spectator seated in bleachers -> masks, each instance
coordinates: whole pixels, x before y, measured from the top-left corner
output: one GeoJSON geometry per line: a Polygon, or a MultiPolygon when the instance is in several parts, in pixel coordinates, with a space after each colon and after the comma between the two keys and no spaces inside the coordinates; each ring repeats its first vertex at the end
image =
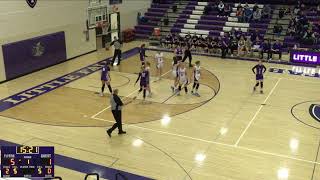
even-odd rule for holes
{"type": "Polygon", "coordinates": [[[147,24],[148,22],[148,18],[142,16],[140,12],[138,12],[137,17],[138,24],[147,24]]]}
{"type": "Polygon", "coordinates": [[[279,19],[282,19],[284,17],[285,13],[285,8],[283,7],[282,6],[279,10],[279,15],[278,13],[279,19]]]}
{"type": "Polygon", "coordinates": [[[263,59],[264,55],[264,53],[267,53],[267,59],[270,59],[271,53],[271,44],[269,40],[265,39],[263,43],[262,43],[260,47],[261,47],[261,49],[260,54],[261,54],[260,58],[263,59]]]}
{"type": "Polygon", "coordinates": [[[310,27],[305,33],[303,36],[302,41],[303,44],[311,45],[315,44],[316,41],[315,34],[310,27]]]}
{"type": "Polygon", "coordinates": [[[319,14],[320,16],[320,3],[317,7],[316,11],[318,16],[319,14]]]}
{"type": "Polygon", "coordinates": [[[253,52],[259,52],[260,55],[261,47],[261,43],[263,42],[261,42],[259,37],[257,36],[256,35],[256,39],[252,41],[251,52],[251,57],[253,54],[253,52]]]}
{"type": "Polygon", "coordinates": [[[278,38],[281,34],[283,29],[282,25],[278,24],[278,21],[276,21],[276,24],[274,26],[273,31],[278,38]]]}
{"type": "Polygon", "coordinates": [[[231,57],[235,56],[234,55],[234,51],[237,51],[238,49],[238,38],[237,40],[236,36],[230,36],[230,40],[229,47],[231,53],[231,57]]]}
{"type": "Polygon", "coordinates": [[[252,42],[256,41],[258,37],[258,39],[263,38],[259,36],[261,35],[260,34],[258,29],[254,30],[256,31],[252,31],[251,35],[250,33],[250,38],[252,42]]]}
{"type": "Polygon", "coordinates": [[[269,5],[265,5],[262,10],[262,18],[266,18],[269,19],[271,15],[271,7],[269,5]]]}
{"type": "Polygon", "coordinates": [[[250,8],[245,6],[244,11],[244,22],[249,23],[251,21],[253,13],[251,9],[250,8]]]}
{"type": "Polygon", "coordinates": [[[224,7],[224,16],[228,16],[232,11],[232,9],[230,5],[231,4],[226,4],[224,7]]]}
{"type": "Polygon", "coordinates": [[[251,38],[252,37],[248,36],[246,38],[246,51],[248,55],[252,55],[251,51],[252,53],[252,44],[253,44],[251,40],[251,38]]]}
{"type": "Polygon", "coordinates": [[[278,54],[279,56],[279,60],[281,60],[282,54],[282,45],[280,41],[278,40],[276,40],[276,41],[272,46],[270,54],[270,59],[272,59],[273,55],[274,54],[278,54]]]}
{"type": "Polygon", "coordinates": [[[261,15],[262,17],[261,11],[262,10],[258,9],[257,10],[253,12],[253,14],[252,18],[253,22],[260,22],[261,20],[261,15]]]}
{"type": "Polygon", "coordinates": [[[241,7],[239,7],[236,12],[236,17],[238,18],[238,22],[244,22],[244,17],[243,19],[244,15],[243,12],[243,8],[241,7]]]}
{"type": "Polygon", "coordinates": [[[246,49],[246,43],[244,37],[245,36],[241,36],[238,42],[238,56],[241,57],[239,56],[244,56],[245,55],[247,50],[246,49]]]}
{"type": "Polygon", "coordinates": [[[220,1],[217,7],[218,11],[218,16],[224,16],[224,9],[225,5],[224,5],[223,1],[220,0],[220,1]]]}
{"type": "Polygon", "coordinates": [[[252,11],[255,12],[259,9],[259,7],[256,2],[253,7],[252,11]]]}

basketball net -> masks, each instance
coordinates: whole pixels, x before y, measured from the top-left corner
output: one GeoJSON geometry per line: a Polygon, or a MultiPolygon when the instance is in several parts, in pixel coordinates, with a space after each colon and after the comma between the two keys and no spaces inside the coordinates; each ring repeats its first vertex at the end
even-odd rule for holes
{"type": "Polygon", "coordinates": [[[101,21],[97,22],[97,25],[96,26],[101,28],[102,30],[102,34],[105,35],[108,33],[109,26],[110,26],[108,22],[106,21],[101,21]]]}

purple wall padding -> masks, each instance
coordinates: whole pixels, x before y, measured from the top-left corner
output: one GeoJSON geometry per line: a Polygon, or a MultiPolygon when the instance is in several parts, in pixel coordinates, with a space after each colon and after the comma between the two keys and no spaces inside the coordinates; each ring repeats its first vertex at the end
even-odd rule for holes
{"type": "Polygon", "coordinates": [[[65,33],[63,32],[58,32],[56,33],[50,34],[29,39],[2,45],[3,56],[4,60],[6,75],[6,79],[11,79],[52,65],[65,61],[67,58],[66,54],[65,33]]]}

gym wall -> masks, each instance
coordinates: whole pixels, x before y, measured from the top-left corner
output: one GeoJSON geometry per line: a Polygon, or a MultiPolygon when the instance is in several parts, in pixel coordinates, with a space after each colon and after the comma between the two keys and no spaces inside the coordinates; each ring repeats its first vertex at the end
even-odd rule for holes
{"type": "Polygon", "coordinates": [[[120,13],[121,21],[121,31],[126,29],[128,28],[132,28],[137,25],[137,14],[138,12],[145,13],[150,6],[151,6],[152,0],[124,0],[121,2],[123,3],[118,5],[120,13]]]}
{"type": "Polygon", "coordinates": [[[87,28],[85,24],[87,18],[86,11],[88,4],[88,0],[38,0],[34,8],[29,7],[25,0],[0,0],[0,58],[0,82],[9,79],[16,77],[34,70],[36,70],[31,68],[37,67],[37,69],[50,65],[87,53],[96,49],[95,30],[90,30],[89,35],[89,41],[86,41],[86,37],[83,31],[87,28]],[[27,62],[32,59],[31,55],[38,52],[38,59],[27,62]],[[41,59],[41,51],[36,51],[44,47],[44,55],[41,59]],[[12,53],[21,54],[20,59],[15,56],[11,56],[12,53]],[[49,44],[53,44],[56,46],[46,47],[46,40],[49,44]],[[6,64],[9,68],[6,73],[5,59],[7,59],[6,64]],[[43,44],[36,46],[38,41],[43,44]],[[60,48],[54,48],[58,46],[60,48]],[[47,54],[45,53],[51,51],[47,54]]]}

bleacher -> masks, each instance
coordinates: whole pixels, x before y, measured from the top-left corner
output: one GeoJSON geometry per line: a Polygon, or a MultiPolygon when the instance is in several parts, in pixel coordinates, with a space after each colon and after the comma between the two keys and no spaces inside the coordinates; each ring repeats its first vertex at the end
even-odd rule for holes
{"type": "MultiPolygon", "coordinates": [[[[258,30],[260,37],[271,39],[273,41],[277,39],[283,42],[283,51],[286,52],[296,44],[300,43],[297,40],[285,34],[286,29],[289,23],[289,17],[285,17],[279,21],[278,16],[279,8],[284,6],[278,4],[295,4],[295,1],[290,0],[286,1],[242,1],[252,3],[247,5],[251,8],[255,5],[251,2],[259,2],[258,6],[261,10],[267,3],[278,3],[270,5],[272,13],[269,19],[262,19],[258,22],[254,22],[246,23],[238,22],[238,18],[236,16],[236,12],[239,1],[227,0],[223,1],[227,5],[231,5],[231,13],[225,16],[218,16],[218,10],[212,9],[208,14],[204,14],[205,7],[211,5],[216,1],[207,0],[207,2],[203,1],[199,2],[195,0],[188,0],[190,1],[183,0],[179,1],[169,0],[161,4],[152,4],[145,16],[151,21],[146,24],[140,24],[135,27],[137,36],[139,38],[150,38],[155,27],[161,27],[161,35],[164,36],[171,32],[172,33],[177,33],[183,36],[189,32],[193,34],[208,36],[218,36],[230,31],[233,28],[237,30],[241,30],[244,36],[248,35],[253,31],[258,30]],[[279,37],[276,37],[273,31],[273,27],[276,21],[283,26],[283,31],[279,37]],[[169,20],[169,24],[164,24],[164,19],[166,16],[169,20]],[[173,5],[177,6],[177,10],[173,12],[172,7],[173,5]]],[[[320,16],[311,11],[306,11],[307,18],[312,22],[319,21],[320,16]]],[[[303,48],[320,48],[319,41],[317,45],[307,45],[299,44],[303,48]]],[[[285,7],[293,8],[293,5],[286,5],[285,7]]],[[[320,30],[316,29],[319,33],[320,30]]]]}

